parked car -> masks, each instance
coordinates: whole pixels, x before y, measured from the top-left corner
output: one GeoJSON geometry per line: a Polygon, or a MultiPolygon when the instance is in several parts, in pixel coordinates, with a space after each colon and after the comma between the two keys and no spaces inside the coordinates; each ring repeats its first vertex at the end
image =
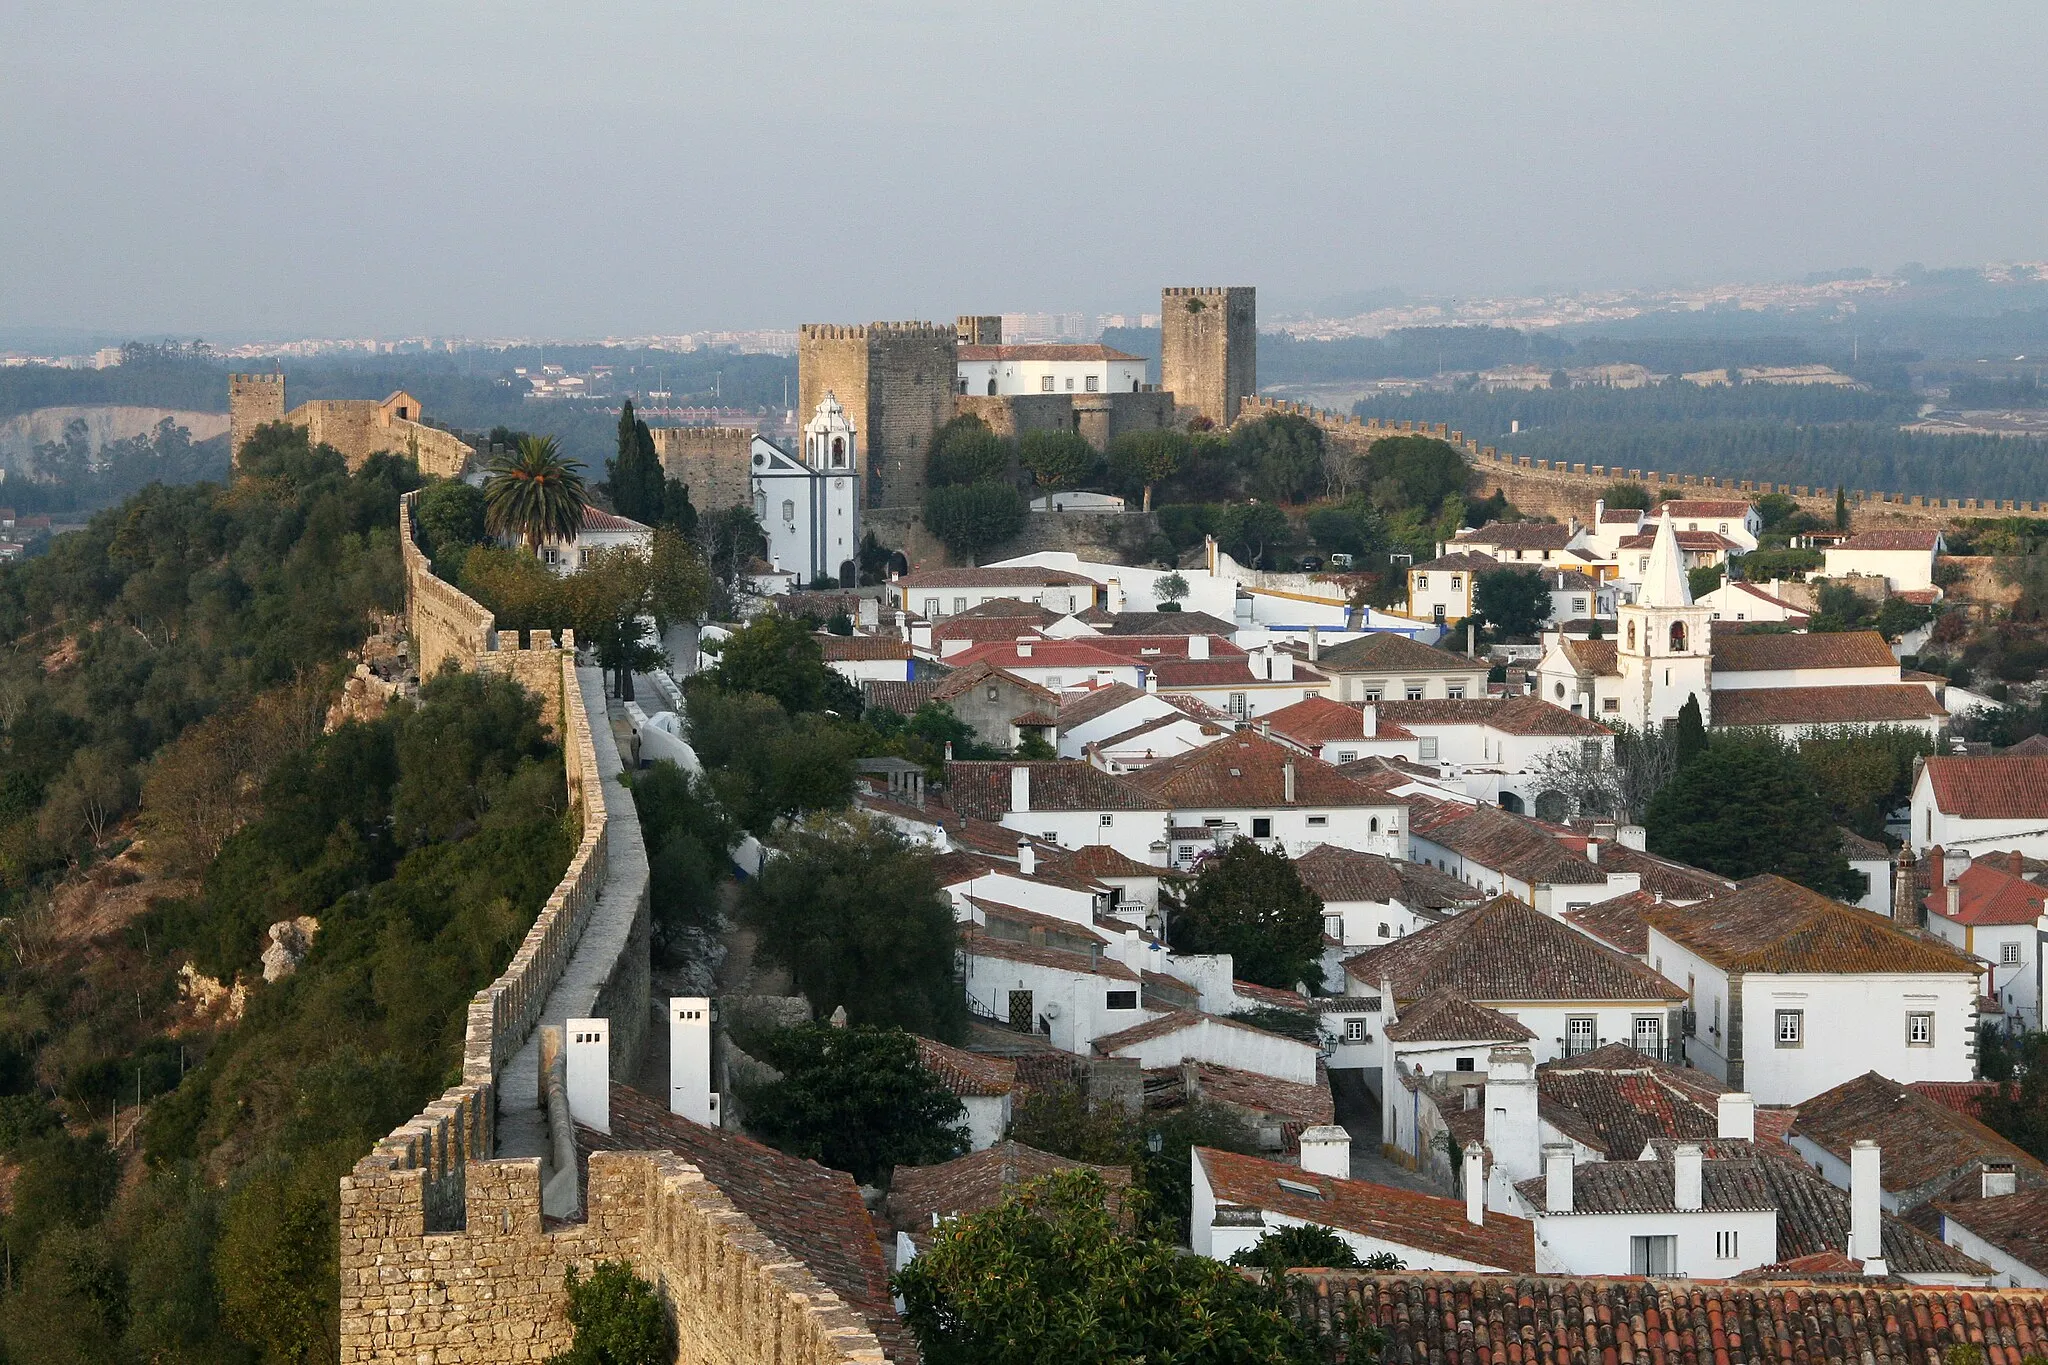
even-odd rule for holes
{"type": "Polygon", "coordinates": [[[1328,563],[1332,570],[1347,570],[1353,567],[1354,559],[1351,554],[1338,552],[1330,554],[1328,563]]]}
{"type": "Polygon", "coordinates": [[[1319,572],[1323,567],[1323,561],[1321,557],[1313,555],[1305,556],[1299,561],[1300,571],[1307,573],[1319,572]]]}

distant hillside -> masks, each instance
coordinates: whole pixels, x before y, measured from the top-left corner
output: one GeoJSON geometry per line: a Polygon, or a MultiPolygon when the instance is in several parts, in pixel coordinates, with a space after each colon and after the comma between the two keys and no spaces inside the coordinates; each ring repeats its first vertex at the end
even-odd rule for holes
{"type": "Polygon", "coordinates": [[[48,406],[16,415],[0,423],[0,464],[11,470],[22,469],[38,444],[62,442],[72,421],[84,421],[91,451],[134,438],[152,436],[165,418],[186,429],[192,442],[203,442],[227,433],[229,421],[226,412],[207,412],[147,406],[110,405],[48,406]]]}

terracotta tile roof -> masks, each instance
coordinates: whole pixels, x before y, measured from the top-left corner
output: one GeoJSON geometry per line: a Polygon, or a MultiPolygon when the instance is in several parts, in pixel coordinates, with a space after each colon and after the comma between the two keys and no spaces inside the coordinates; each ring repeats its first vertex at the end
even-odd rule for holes
{"type": "Polygon", "coordinates": [[[610,1086],[611,1134],[576,1126],[578,1152],[668,1150],[692,1164],[764,1234],[836,1292],[864,1318],[891,1361],[915,1361],[915,1343],[893,1307],[887,1263],[855,1182],[847,1174],[783,1153],[735,1133],[700,1125],[668,1112],[665,1106],[620,1081],[610,1086]]]}
{"type": "Polygon", "coordinates": [[[1144,970],[1140,974],[1142,987],[1141,1003],[1146,1009],[1177,1012],[1199,1012],[1200,992],[1196,987],[1168,974],[1144,970]]]}
{"type": "Polygon", "coordinates": [[[1923,773],[1930,783],[1935,805],[1945,814],[1961,818],[1996,820],[2048,820],[2048,757],[1930,757],[1924,761],[1923,773]]]}
{"type": "MultiPolygon", "coordinates": [[[[1165,716],[1155,717],[1127,729],[1091,742],[1091,747],[1097,752],[1117,755],[1120,761],[1133,763],[1139,756],[1135,751],[1148,735],[1156,737],[1143,747],[1143,758],[1158,757],[1157,745],[1166,741],[1161,732],[1178,727],[1196,727],[1205,738],[1220,738],[1227,730],[1204,724],[1177,712],[1165,716]]],[[[1192,746],[1181,745],[1176,750],[1192,746]]]]}
{"type": "Polygon", "coordinates": [[[1125,777],[1125,781],[1149,798],[1152,808],[1193,810],[1379,806],[1392,804],[1389,798],[1346,777],[1329,764],[1251,732],[1240,732],[1198,749],[1163,759],[1125,777]],[[1294,801],[1287,802],[1285,770],[1292,765],[1294,801]]]}
{"type": "Polygon", "coordinates": [[[993,936],[974,927],[962,935],[962,951],[969,956],[1029,964],[1065,971],[1136,982],[1138,978],[1135,972],[1110,956],[1018,942],[993,936]]]}
{"type": "Polygon", "coordinates": [[[1014,639],[984,641],[945,657],[946,661],[960,667],[982,662],[1001,669],[1030,668],[1055,668],[1083,670],[1129,668],[1131,662],[1118,654],[1102,649],[1089,640],[1056,640],[1039,638],[1021,645],[1014,639]]]}
{"type": "Polygon", "coordinates": [[[1668,515],[1674,521],[1682,519],[1717,519],[1742,520],[1752,509],[1752,505],[1745,501],[1694,499],[1670,499],[1659,505],[1659,516],[1668,515]]]}
{"type": "Polygon", "coordinates": [[[1685,993],[1643,963],[1607,947],[1510,896],[1500,896],[1478,908],[1410,934],[1407,938],[1358,954],[1344,963],[1349,976],[1372,988],[1390,979],[1397,1003],[1413,1001],[1436,990],[1449,989],[1472,1001],[1493,1004],[1547,1001],[1683,1001],[1685,993]]]}
{"type": "Polygon", "coordinates": [[[1629,508],[1602,509],[1599,521],[1603,524],[1615,523],[1640,524],[1647,515],[1643,510],[1629,508]]]}
{"type": "Polygon", "coordinates": [[[1004,871],[1016,875],[1015,864],[1006,865],[983,855],[960,849],[952,849],[947,852],[935,855],[932,862],[940,887],[953,886],[1004,871]]]}
{"type": "Polygon", "coordinates": [[[1959,1082],[1918,1081],[1908,1083],[1908,1088],[1971,1119],[1982,1121],[1982,1107],[1985,1099],[1996,1094],[2000,1088],[1998,1082],[1978,1080],[1959,1082]]]}
{"type": "Polygon", "coordinates": [[[1233,623],[1203,612],[1184,611],[1180,612],[1128,612],[1111,616],[1105,630],[1110,637],[1137,635],[1177,636],[1204,634],[1214,637],[1217,642],[1231,642],[1237,629],[1233,623]]]}
{"type": "Polygon", "coordinates": [[[1566,736],[1590,738],[1609,738],[1612,732],[1595,722],[1533,696],[1499,698],[1437,699],[1417,701],[1389,700],[1377,704],[1383,727],[1387,720],[1410,728],[1423,725],[1483,725],[1502,732],[1522,736],[1566,736]]]}
{"type": "Polygon", "coordinates": [[[1731,890],[1734,884],[1731,880],[1694,867],[1613,841],[1604,841],[1598,865],[1606,872],[1635,873],[1640,877],[1642,889],[1653,897],[1661,895],[1665,901],[1696,901],[1731,890]]]}
{"type": "Polygon", "coordinates": [[[1386,671],[1408,673],[1435,673],[1484,671],[1485,663],[1419,643],[1405,636],[1386,632],[1373,632],[1322,651],[1318,666],[1326,672],[1386,671]]]}
{"type": "Polygon", "coordinates": [[[973,896],[966,896],[967,903],[983,916],[981,923],[991,937],[1034,943],[1084,954],[1099,949],[1109,939],[1091,925],[1058,916],[973,896]],[[1013,932],[1004,932],[1003,926],[1009,927],[1013,932]]]}
{"type": "Polygon", "coordinates": [[[1939,531],[1902,529],[1898,530],[1874,530],[1857,533],[1833,548],[1850,551],[1933,551],[1941,539],[1939,531]]]}
{"type": "Polygon", "coordinates": [[[1552,1061],[1537,1068],[1539,1097],[1574,1117],[1592,1139],[1588,1144],[1602,1151],[1609,1162],[1635,1162],[1654,1138],[1690,1141],[1713,1139],[1718,1131],[1717,1097],[1727,1088],[1705,1072],[1670,1066],[1641,1054],[1624,1042],[1615,1042],[1576,1057],[1552,1061]]]}
{"type": "Polygon", "coordinates": [[[1653,893],[1634,891],[1587,906],[1565,910],[1563,917],[1568,923],[1620,951],[1639,957],[1648,952],[1648,933],[1646,912],[1659,903],[1653,893]]]}
{"type": "Polygon", "coordinates": [[[1140,689],[1125,683],[1113,682],[1085,692],[1069,693],[1060,700],[1059,727],[1062,733],[1144,698],[1146,694],[1140,689]]]}
{"type": "Polygon", "coordinates": [[[938,682],[934,695],[937,700],[950,701],[982,683],[993,680],[1006,684],[1056,711],[1061,704],[1060,695],[1026,678],[985,662],[968,662],[956,667],[938,682]]]}
{"type": "MultiPolygon", "coordinates": [[[[944,646],[959,641],[978,643],[1013,641],[1020,636],[1044,639],[1040,625],[1033,618],[997,617],[971,617],[964,613],[935,622],[931,628],[931,636],[940,648],[942,657],[951,659],[963,651],[946,651],[944,646]]],[[[1013,599],[991,599],[992,602],[1007,602],[1013,599]]]]}
{"type": "Polygon", "coordinates": [[[1186,694],[1160,693],[1161,699],[1193,719],[1221,725],[1227,728],[1235,728],[1236,720],[1223,711],[1197,696],[1186,694]]]}
{"type": "Polygon", "coordinates": [[[2048,1167],[1977,1120],[1871,1071],[1802,1102],[1790,1133],[1813,1142],[1847,1163],[1853,1140],[1871,1139],[1881,1146],[1880,1179],[1887,1192],[1918,1196],[1902,1201],[1906,1208],[1929,1199],[1975,1198],[1982,1187],[1978,1174],[1986,1161],[2012,1162],[2023,1188],[2048,1186],[2048,1167]]]}
{"type": "MultiPolygon", "coordinates": [[[[1739,543],[1714,531],[1675,530],[1674,537],[1679,548],[1684,551],[1737,550],[1741,548],[1739,543]]],[[[1638,535],[1623,538],[1617,544],[1617,550],[1648,550],[1655,546],[1656,532],[1646,532],[1638,535]]]]}
{"type": "Polygon", "coordinates": [[[1005,360],[1062,361],[1141,361],[1142,357],[1131,355],[1097,343],[1034,343],[993,345],[979,344],[958,346],[957,355],[960,362],[981,362],[1005,360]]]}
{"type": "MultiPolygon", "coordinates": [[[[1062,618],[1060,614],[1036,602],[1010,598],[990,598],[964,611],[953,614],[935,626],[935,631],[967,622],[995,620],[1014,625],[1022,621],[1030,626],[1044,626],[1062,618]]],[[[1028,633],[1022,625],[1014,633],[1028,633]]]]}
{"type": "Polygon", "coordinates": [[[993,1097],[1010,1094],[1017,1083],[1015,1061],[973,1053],[921,1036],[918,1040],[919,1060],[925,1069],[932,1072],[956,1095],[963,1097],[993,1097]]]}
{"type": "MultiPolygon", "coordinates": [[[[1568,1214],[1547,1214],[1553,1216],[1596,1214],[1672,1212],[1676,1206],[1672,1166],[1666,1161],[1623,1159],[1581,1164],[1573,1172],[1572,1208],[1568,1214]]],[[[1719,1212],[1768,1209],[1776,1207],[1759,1168],[1765,1163],[1755,1158],[1744,1160],[1707,1160],[1702,1163],[1701,1205],[1704,1210],[1719,1212]]],[[[1517,1182],[1515,1188],[1536,1210],[1544,1210],[1546,1179],[1540,1176],[1517,1182]]]]}
{"type": "Polygon", "coordinates": [[[1280,1009],[1307,1015],[1315,1014],[1317,1010],[1311,999],[1297,991],[1274,988],[1242,980],[1233,979],[1232,984],[1235,995],[1252,1002],[1252,1007],[1280,1009]]]}
{"type": "Polygon", "coordinates": [[[1800,724],[1903,723],[1946,718],[1949,714],[1922,685],[1904,682],[1892,684],[1715,690],[1712,696],[1712,721],[1716,728],[1800,724]]]}
{"type": "Polygon", "coordinates": [[[1203,1013],[1197,1010],[1181,1010],[1096,1038],[1093,1043],[1094,1052],[1104,1056],[1114,1055],[1118,1050],[1163,1037],[1200,1024],[1204,1021],[1269,1038],[1286,1038],[1294,1043],[1299,1041],[1228,1016],[1203,1013]]]}
{"type": "Polygon", "coordinates": [[[906,1231],[929,1230],[935,1216],[942,1219],[992,1209],[1023,1184],[1066,1170],[1094,1171],[1114,1191],[1129,1187],[1132,1173],[1128,1167],[1093,1164],[1056,1155],[1007,1139],[983,1150],[932,1166],[899,1166],[895,1169],[886,1203],[893,1224],[906,1231]]]}
{"type": "Polygon", "coordinates": [[[1400,1245],[1522,1273],[1534,1271],[1534,1224],[1515,1216],[1489,1212],[1482,1226],[1466,1221],[1464,1201],[1304,1171],[1300,1167],[1250,1156],[1199,1147],[1194,1150],[1219,1204],[1269,1211],[1319,1225],[1352,1231],[1400,1245]],[[1289,1185],[1315,1189],[1313,1196],[1289,1185]]]}
{"type": "Polygon", "coordinates": [[[1513,523],[1491,522],[1481,528],[1459,532],[1452,544],[1494,545],[1510,549],[1563,549],[1572,538],[1572,531],[1566,525],[1555,523],[1527,522],[1513,523]]]}
{"type": "Polygon", "coordinates": [[[1688,907],[1658,907],[1647,914],[1649,926],[1723,969],[1765,973],[1859,974],[1864,973],[1957,974],[1980,975],[1976,961],[1932,936],[1906,932],[1887,917],[1844,904],[1773,874],[1763,874],[1741,881],[1735,890],[1688,907]]]}
{"type": "MultiPolygon", "coordinates": [[[[1332,741],[1363,740],[1363,703],[1346,703],[1317,695],[1260,716],[1260,721],[1274,733],[1311,749],[1332,741]]],[[[1381,720],[1377,727],[1377,738],[1411,738],[1409,732],[1396,725],[1381,720]]]]}
{"type": "Polygon", "coordinates": [[[2025,757],[2048,756],[2048,734],[2037,733],[1999,751],[1997,757],[2025,757]]]}
{"type": "Polygon", "coordinates": [[[1953,883],[1958,895],[1957,912],[1949,913],[1946,891],[1926,896],[1922,902],[1930,916],[1969,926],[2004,926],[2031,925],[2048,911],[2048,890],[1982,858],[1977,858],[1953,883]]]}
{"type": "Polygon", "coordinates": [[[1530,885],[1604,885],[1606,873],[1538,822],[1491,806],[1476,806],[1418,820],[1411,811],[1410,832],[1457,853],[1470,862],[1499,871],[1530,885]]]}
{"type": "Polygon", "coordinates": [[[957,587],[1001,588],[1005,587],[1094,586],[1094,580],[1073,572],[1039,567],[974,567],[924,569],[896,581],[892,587],[909,592],[930,588],[957,587]]]}
{"type": "MultiPolygon", "coordinates": [[[[1737,633],[1714,630],[1711,641],[1712,667],[1715,674],[1744,672],[1836,668],[1898,668],[1898,663],[1881,634],[1873,630],[1823,633],[1737,633]]],[[[1714,697],[1717,708],[1722,697],[1714,697]]]]}
{"type": "Polygon", "coordinates": [[[1838,827],[1844,857],[1852,861],[1868,861],[1879,860],[1892,862],[1892,852],[1886,845],[1864,837],[1844,827],[1838,827]]]}
{"type": "Polygon", "coordinates": [[[1560,643],[1564,656],[1581,675],[1600,676],[1618,675],[1618,646],[1614,640],[1583,640],[1567,638],[1560,643]]]}
{"type": "Polygon", "coordinates": [[[1334,1123],[1334,1100],[1326,1079],[1316,1084],[1303,1084],[1213,1063],[1188,1061],[1179,1068],[1155,1068],[1146,1075],[1157,1076],[1170,1071],[1182,1074],[1192,1071],[1202,1099],[1287,1120],[1305,1126],[1334,1123]]]}
{"type": "Polygon", "coordinates": [[[861,683],[866,706],[889,710],[906,717],[913,715],[924,703],[938,699],[935,695],[940,684],[938,680],[899,681],[890,680],[872,680],[861,683]]]}
{"type": "Polygon", "coordinates": [[[1756,584],[1745,580],[1732,580],[1725,585],[1729,588],[1762,601],[1787,612],[1788,623],[1802,623],[1811,619],[1811,614],[1772,594],[1756,584]]]}
{"type": "Polygon", "coordinates": [[[1319,843],[1294,861],[1295,870],[1305,884],[1325,902],[1387,902],[1401,898],[1403,885],[1394,860],[1379,855],[1319,843]]]}
{"type": "Polygon", "coordinates": [[[1010,723],[1020,728],[1047,728],[1055,725],[1055,717],[1044,712],[1033,710],[1012,717],[1010,723]]]}
{"type": "Polygon", "coordinates": [[[1105,773],[1086,763],[1073,760],[1043,760],[1024,762],[958,760],[945,765],[946,782],[954,807],[970,817],[998,822],[1011,811],[1012,769],[1022,766],[1030,769],[1030,805],[1033,810],[1062,811],[1097,810],[1152,810],[1163,809],[1150,795],[1125,779],[1105,773]]]}
{"type": "Polygon", "coordinates": [[[1410,565],[1410,572],[1421,571],[1462,571],[1474,573],[1484,573],[1500,567],[1501,561],[1491,556],[1475,550],[1460,550],[1448,552],[1436,558],[1410,565]]]}
{"type": "Polygon", "coordinates": [[[1197,631],[1180,634],[1143,634],[1135,633],[1109,634],[1081,637],[1097,647],[1131,661],[1148,663],[1160,660],[1187,660],[1195,638],[1206,638],[1210,661],[1248,658],[1250,652],[1236,645],[1228,633],[1218,637],[1197,631]]]}
{"type": "Polygon", "coordinates": [[[1078,878],[1092,880],[1107,879],[1175,878],[1180,874],[1172,870],[1138,862],[1109,845],[1092,845],[1057,856],[1058,868],[1078,878]]]}
{"type": "Polygon", "coordinates": [[[828,663],[838,661],[906,660],[912,657],[910,646],[898,636],[840,636],[828,633],[816,635],[820,645],[823,658],[828,663]]]}
{"type": "Polygon", "coordinates": [[[1938,1213],[1955,1221],[1986,1242],[2039,1273],[2048,1273],[2048,1189],[2035,1189],[1993,1198],[1935,1205],[1938,1213]]]}
{"type": "Polygon", "coordinates": [[[1155,674],[1161,689],[1179,689],[1195,687],[1256,688],[1260,687],[1297,688],[1325,681],[1322,674],[1301,664],[1295,664],[1292,678],[1269,679],[1254,672],[1249,656],[1201,660],[1161,657],[1125,661],[1139,663],[1155,674]]]}
{"type": "Polygon", "coordinates": [[[647,532],[651,528],[632,519],[587,504],[583,508],[581,526],[584,532],[647,532]]]}
{"type": "Polygon", "coordinates": [[[1513,1043],[1535,1039],[1534,1032],[1499,1012],[1474,1004],[1452,991],[1439,990],[1401,1011],[1396,1021],[1384,1027],[1385,1036],[1397,1042],[1421,1042],[1480,1041],[1513,1043]]]}

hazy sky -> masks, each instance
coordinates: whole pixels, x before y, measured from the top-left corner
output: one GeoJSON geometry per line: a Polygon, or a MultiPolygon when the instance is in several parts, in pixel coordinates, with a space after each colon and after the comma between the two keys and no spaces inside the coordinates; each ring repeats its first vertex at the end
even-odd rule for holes
{"type": "Polygon", "coordinates": [[[219,337],[433,333],[586,335],[1056,308],[1151,310],[1160,284],[1256,283],[1266,313],[1280,305],[1386,285],[1431,292],[1786,277],[1821,267],[2048,258],[2048,6],[2033,4],[1734,3],[1032,4],[445,2],[118,4],[0,0],[0,327],[85,327],[219,337]]]}

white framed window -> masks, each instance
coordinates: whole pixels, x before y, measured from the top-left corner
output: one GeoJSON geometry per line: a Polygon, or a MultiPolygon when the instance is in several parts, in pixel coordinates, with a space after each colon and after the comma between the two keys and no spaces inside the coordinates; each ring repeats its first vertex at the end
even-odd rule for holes
{"type": "Polygon", "coordinates": [[[1098,376],[1086,376],[1084,386],[1086,392],[1099,392],[1100,380],[1098,376]]]}
{"type": "Polygon", "coordinates": [[[1572,597],[1572,612],[1582,614],[1587,611],[1587,599],[1584,597],[1572,597]]]}
{"type": "Polygon", "coordinates": [[[1353,750],[1339,750],[1337,753],[1337,762],[1340,764],[1349,763],[1357,760],[1357,751],[1353,750]]]}
{"type": "Polygon", "coordinates": [[[1105,828],[1112,827],[1113,823],[1113,815],[1109,813],[1102,813],[1099,817],[1099,826],[1105,828]]]}
{"type": "Polygon", "coordinates": [[[1105,1008],[1112,1011],[1133,1010],[1138,1009],[1138,992],[1134,990],[1112,990],[1105,993],[1105,1008]]]}
{"type": "Polygon", "coordinates": [[[2000,960],[2002,965],[2017,965],[2021,960],[2021,945],[2017,942],[2007,942],[2000,945],[2000,960]]]}
{"type": "Polygon", "coordinates": [[[1246,717],[1248,712],[1247,701],[1247,694],[1242,692],[1233,692],[1228,694],[1227,711],[1232,717],[1242,719],[1246,717]]]}
{"type": "Polygon", "coordinates": [[[1325,828],[1328,824],[1328,817],[1324,815],[1311,815],[1306,817],[1306,825],[1311,828],[1325,828]]]}
{"type": "Polygon", "coordinates": [[[1914,1011],[1907,1014],[1907,1045],[1914,1047],[1932,1047],[1934,1043],[1934,1016],[1932,1012],[1914,1011]]]}
{"type": "Polygon", "coordinates": [[[1618,712],[1619,708],[1619,699],[1614,697],[1610,697],[1603,699],[1602,708],[1604,712],[1618,712]]]}
{"type": "Polygon", "coordinates": [[[1366,1020],[1361,1017],[1350,1017],[1345,1020],[1345,1030],[1344,1037],[1347,1042],[1360,1042],[1365,1040],[1366,1034],[1366,1020]]]}
{"type": "Polygon", "coordinates": [[[1342,941],[1343,935],[1343,924],[1342,917],[1326,915],[1324,919],[1324,932],[1330,938],[1342,941]]]}
{"type": "Polygon", "coordinates": [[[1046,685],[1051,688],[1056,689],[1062,687],[1062,679],[1060,675],[1049,675],[1046,680],[1046,685]]]}
{"type": "Polygon", "coordinates": [[[1720,534],[1725,535],[1729,532],[1729,523],[1725,522],[1719,523],[1718,529],[1720,534]]]}
{"type": "Polygon", "coordinates": [[[1570,1016],[1567,1020],[1567,1055],[1577,1055],[1594,1050],[1596,1035],[1596,1019],[1591,1016],[1570,1016]]]}
{"type": "Polygon", "coordinates": [[[1064,387],[1066,391],[1071,392],[1074,388],[1074,381],[1072,377],[1066,377],[1064,387]]]}
{"type": "Polygon", "coordinates": [[[957,596],[953,598],[953,605],[952,609],[955,614],[968,610],[967,598],[963,596],[957,596]]]}
{"type": "Polygon", "coordinates": [[[924,600],[923,614],[929,619],[937,619],[940,615],[940,599],[933,597],[929,597],[924,600]]]}
{"type": "Polygon", "coordinates": [[[1424,699],[1425,684],[1410,683],[1405,685],[1404,690],[1405,699],[1409,701],[1419,701],[1424,699]]]}
{"type": "Polygon", "coordinates": [[[1417,591],[1428,591],[1428,574],[1419,572],[1414,575],[1415,587],[1417,591]]]}
{"type": "Polygon", "coordinates": [[[1775,1045],[1780,1048],[1797,1048],[1803,1046],[1803,1010],[1793,1009],[1780,1009],[1775,1012],[1775,1045]]]}
{"type": "Polygon", "coordinates": [[[796,505],[794,500],[785,499],[782,504],[782,517],[785,522],[794,523],[796,505]]]}
{"type": "Polygon", "coordinates": [[[1307,701],[1315,699],[1320,694],[1318,689],[1305,689],[1302,694],[1302,700],[1307,701]]]}
{"type": "Polygon", "coordinates": [[[1045,392],[1050,393],[1055,391],[1055,382],[1054,377],[1050,375],[1042,376],[1041,383],[1041,392],[1045,392]]]}
{"type": "Polygon", "coordinates": [[[1739,1235],[1737,1230],[1723,1230],[1716,1233],[1716,1258],[1724,1260],[1733,1260],[1739,1258],[1739,1235]]]}
{"type": "Polygon", "coordinates": [[[1377,936],[1384,939],[1392,937],[1390,926],[1384,922],[1377,923],[1377,936]]]}
{"type": "Polygon", "coordinates": [[[1378,703],[1382,698],[1383,689],[1379,686],[1372,686],[1364,689],[1362,699],[1367,702],[1378,703]]]}
{"type": "Polygon", "coordinates": [[[1450,588],[1453,592],[1462,590],[1463,586],[1463,576],[1459,574],[1452,574],[1450,577],[1450,588]]]}
{"type": "Polygon", "coordinates": [[[1645,1015],[1634,1018],[1634,1039],[1636,1051],[1648,1057],[1661,1058],[1664,1019],[1660,1016],[1645,1015]]]}
{"type": "Polygon", "coordinates": [[[1631,1236],[1631,1273],[1638,1276],[1667,1276],[1675,1273],[1676,1249],[1676,1235],[1631,1236]]]}
{"type": "Polygon", "coordinates": [[[1435,760],[1438,756],[1438,737],[1427,736],[1419,738],[1419,759],[1426,761],[1435,760]]]}

